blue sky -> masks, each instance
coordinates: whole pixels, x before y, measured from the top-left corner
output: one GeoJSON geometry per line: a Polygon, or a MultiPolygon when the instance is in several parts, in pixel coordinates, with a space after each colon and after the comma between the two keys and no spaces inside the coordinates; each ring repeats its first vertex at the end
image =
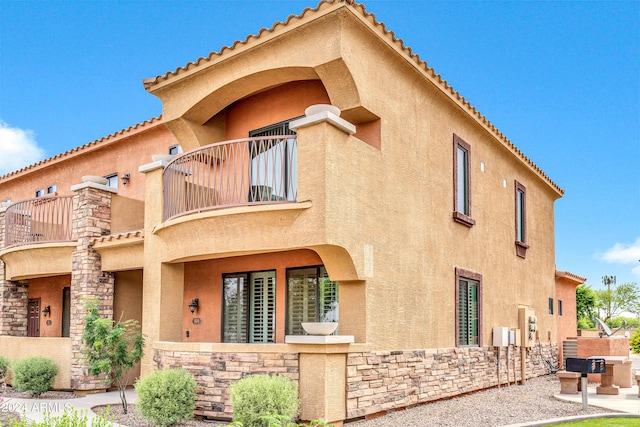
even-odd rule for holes
{"type": "MultiPolygon", "coordinates": [[[[640,1],[394,1],[372,0],[364,2],[369,10],[432,67],[567,192],[555,205],[556,254],[557,268],[587,277],[590,285],[600,288],[602,275],[616,275],[618,283],[640,281],[640,1]]],[[[288,17],[317,4],[313,1],[26,1],[0,0],[0,175],[86,143],[161,114],[160,100],[144,91],[142,80],[174,69],[288,17]]]]}

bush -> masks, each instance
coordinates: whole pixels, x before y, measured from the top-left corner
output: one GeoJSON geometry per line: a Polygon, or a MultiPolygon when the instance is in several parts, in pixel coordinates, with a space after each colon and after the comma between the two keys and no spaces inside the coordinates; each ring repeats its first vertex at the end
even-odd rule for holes
{"type": "Polygon", "coordinates": [[[640,330],[636,330],[630,339],[630,345],[631,349],[634,354],[640,354],[640,330]]]}
{"type": "Polygon", "coordinates": [[[233,411],[233,420],[241,423],[247,427],[268,427],[269,423],[262,417],[273,415],[285,417],[287,421],[292,421],[297,417],[299,408],[298,389],[297,384],[286,376],[271,376],[266,374],[249,376],[232,385],[229,389],[233,411]]]}
{"type": "Polygon", "coordinates": [[[58,367],[54,361],[48,358],[40,357],[30,357],[11,364],[12,381],[13,387],[18,390],[32,393],[34,395],[39,395],[51,389],[53,385],[54,379],[58,372],[58,367]]]}
{"type": "Polygon", "coordinates": [[[0,355],[0,376],[4,376],[6,379],[7,373],[8,375],[9,364],[9,360],[0,355]]]}
{"type": "Polygon", "coordinates": [[[109,417],[108,412],[99,414],[92,418],[90,423],[88,420],[87,409],[80,412],[72,408],[73,409],[66,409],[62,415],[58,416],[52,416],[48,413],[45,413],[44,420],[40,422],[24,420],[10,422],[9,427],[112,427],[113,424],[109,417]]]}
{"type": "Polygon", "coordinates": [[[169,369],[155,372],[144,377],[136,383],[135,388],[138,397],[136,407],[145,419],[157,426],[168,426],[180,421],[192,418],[195,405],[195,395],[196,383],[193,375],[183,369],[169,369]]]}

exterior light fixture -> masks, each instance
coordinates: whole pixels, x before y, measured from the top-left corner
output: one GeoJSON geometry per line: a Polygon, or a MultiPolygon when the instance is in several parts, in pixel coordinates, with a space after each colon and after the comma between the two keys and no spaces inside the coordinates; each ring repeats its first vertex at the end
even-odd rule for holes
{"type": "Polygon", "coordinates": [[[192,299],[191,303],[188,305],[191,312],[193,314],[199,306],[199,299],[197,298],[193,299],[192,299]]]}
{"type": "Polygon", "coordinates": [[[121,178],[123,185],[125,185],[125,187],[130,180],[130,173],[126,173],[122,175],[121,178]]]}
{"type": "Polygon", "coordinates": [[[50,305],[46,305],[48,306],[45,306],[43,310],[42,310],[44,317],[46,317],[51,314],[51,309],[50,305]]]}

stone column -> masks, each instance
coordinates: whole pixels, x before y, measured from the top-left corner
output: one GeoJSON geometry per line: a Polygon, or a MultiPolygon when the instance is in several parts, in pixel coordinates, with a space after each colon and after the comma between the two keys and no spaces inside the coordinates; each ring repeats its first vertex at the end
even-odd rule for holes
{"type": "MultiPolygon", "coordinates": [[[[6,280],[5,271],[5,263],[0,260],[0,335],[13,336],[27,336],[28,310],[28,281],[14,281],[6,280]]],[[[0,208],[0,248],[4,249],[5,227],[5,215],[7,205],[3,204],[0,208]]]]}
{"type": "Polygon", "coordinates": [[[92,300],[98,301],[100,313],[105,318],[113,318],[114,274],[102,272],[100,254],[92,248],[92,239],[110,233],[111,221],[111,195],[118,190],[106,185],[106,179],[100,177],[84,176],[83,183],[70,187],[75,192],[73,204],[73,234],[78,243],[72,254],[71,299],[70,336],[72,340],[71,386],[76,391],[102,390],[110,385],[101,377],[90,376],[87,364],[82,353],[82,338],[87,301],[92,300]]]}

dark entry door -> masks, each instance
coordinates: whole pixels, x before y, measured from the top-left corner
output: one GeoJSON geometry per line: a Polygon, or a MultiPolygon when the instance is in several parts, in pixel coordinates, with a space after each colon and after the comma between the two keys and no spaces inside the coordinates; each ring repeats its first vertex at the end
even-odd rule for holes
{"type": "Polygon", "coordinates": [[[40,337],[40,299],[28,299],[28,314],[27,337],[40,337]]]}

